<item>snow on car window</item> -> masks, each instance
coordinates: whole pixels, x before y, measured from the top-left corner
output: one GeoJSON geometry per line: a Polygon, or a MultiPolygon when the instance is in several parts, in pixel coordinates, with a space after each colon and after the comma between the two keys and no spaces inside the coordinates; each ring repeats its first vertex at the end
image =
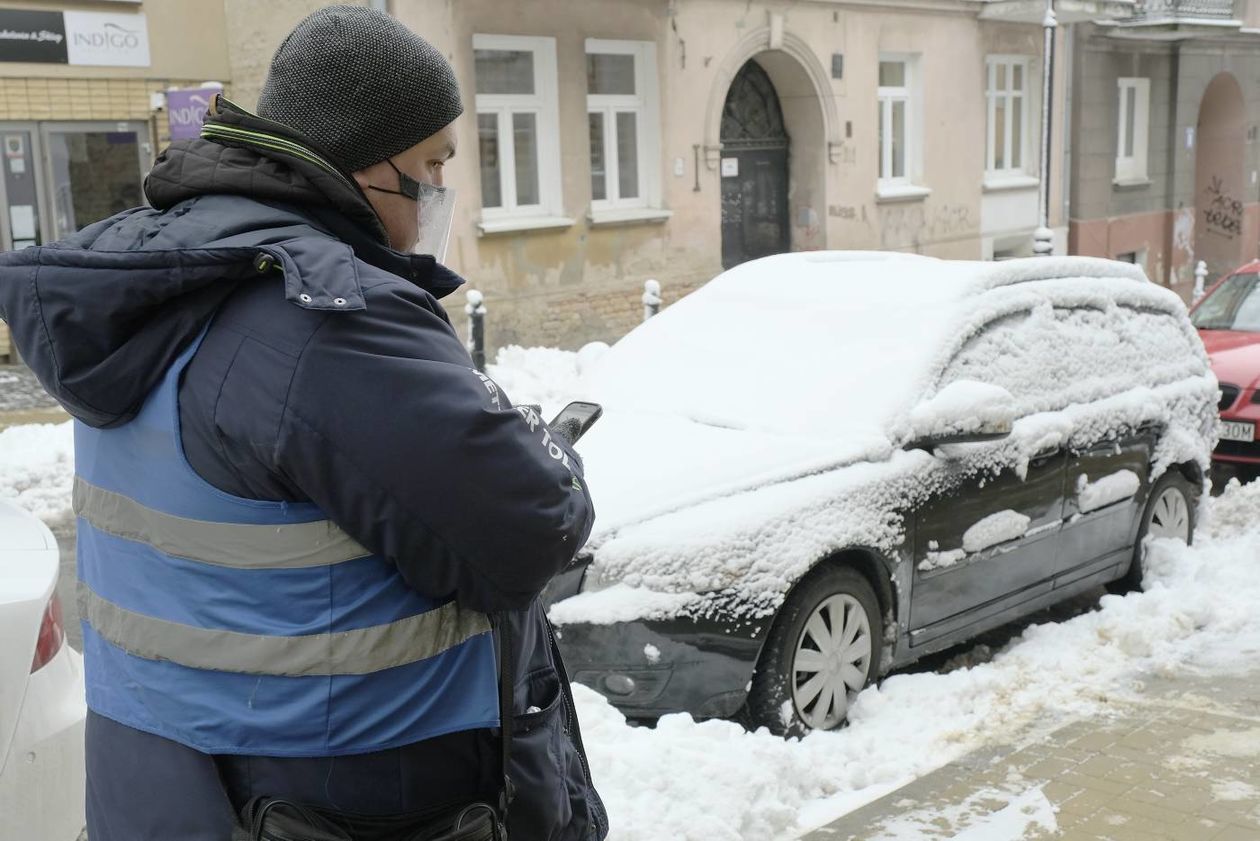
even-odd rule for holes
{"type": "Polygon", "coordinates": [[[1018,416],[1057,410],[1141,386],[1154,387],[1201,374],[1201,362],[1179,320],[1166,313],[1123,306],[1064,308],[1045,303],[1032,309],[997,319],[965,345],[942,374],[941,387],[963,380],[976,380],[1007,388],[1015,397],[1018,416]]]}

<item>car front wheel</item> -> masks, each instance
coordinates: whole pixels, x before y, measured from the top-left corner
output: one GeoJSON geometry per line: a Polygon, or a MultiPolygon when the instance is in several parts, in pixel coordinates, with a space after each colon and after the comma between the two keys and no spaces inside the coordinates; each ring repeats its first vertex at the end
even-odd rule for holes
{"type": "Polygon", "coordinates": [[[767,638],[750,688],[747,711],[753,726],[765,726],[778,735],[803,735],[811,730],[832,730],[846,723],[850,701],[876,677],[882,649],[882,628],[877,598],[865,577],[848,567],[820,567],[791,593],[767,638]]]}

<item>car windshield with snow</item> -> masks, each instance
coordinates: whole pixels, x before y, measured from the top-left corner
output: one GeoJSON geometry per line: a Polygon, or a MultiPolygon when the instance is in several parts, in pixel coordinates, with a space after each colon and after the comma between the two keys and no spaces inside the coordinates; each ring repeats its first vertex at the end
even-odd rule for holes
{"type": "Polygon", "coordinates": [[[627,715],[646,718],[683,710],[699,717],[739,717],[782,734],[839,727],[855,694],[885,672],[1101,584],[1127,589],[1140,583],[1147,535],[1189,541],[1217,427],[1217,384],[1182,301],[1129,265],[1079,258],[977,263],[883,254],[815,253],[774,256],[732,269],[630,333],[599,360],[582,385],[606,415],[579,444],[599,515],[588,549],[549,589],[550,611],[574,679],[603,693],[627,715]]]}

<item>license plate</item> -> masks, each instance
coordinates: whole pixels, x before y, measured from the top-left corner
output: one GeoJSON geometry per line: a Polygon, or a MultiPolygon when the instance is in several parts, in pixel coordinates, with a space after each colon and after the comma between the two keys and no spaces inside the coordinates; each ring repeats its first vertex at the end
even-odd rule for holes
{"type": "Polygon", "coordinates": [[[1249,443],[1255,441],[1255,424],[1249,422],[1223,421],[1221,425],[1220,438],[1224,440],[1236,441],[1249,443]]]}

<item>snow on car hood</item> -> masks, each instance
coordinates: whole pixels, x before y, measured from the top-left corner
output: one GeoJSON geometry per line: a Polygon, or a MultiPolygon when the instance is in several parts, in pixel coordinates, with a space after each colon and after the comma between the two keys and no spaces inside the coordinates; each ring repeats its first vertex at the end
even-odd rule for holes
{"type": "Polygon", "coordinates": [[[596,535],[604,534],[713,499],[822,470],[867,460],[887,458],[891,451],[887,435],[853,435],[831,438],[712,426],[671,414],[611,410],[579,441],[578,450],[584,461],[586,479],[594,495],[597,513],[596,535]]]}

